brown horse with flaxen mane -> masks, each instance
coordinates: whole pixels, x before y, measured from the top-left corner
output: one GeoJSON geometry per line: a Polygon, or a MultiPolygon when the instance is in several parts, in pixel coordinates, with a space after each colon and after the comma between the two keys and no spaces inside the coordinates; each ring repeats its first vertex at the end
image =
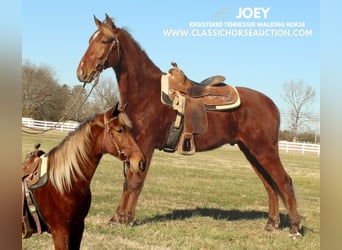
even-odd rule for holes
{"type": "MultiPolygon", "coordinates": [[[[94,17],[97,29],[90,39],[88,47],[78,66],[77,73],[78,78],[81,82],[89,83],[98,77],[101,72],[107,68],[113,68],[116,74],[122,102],[128,104],[127,112],[134,126],[136,139],[146,158],[148,170],[154,149],[163,149],[166,144],[171,124],[176,120],[176,112],[170,107],[161,103],[161,79],[164,74],[150,59],[128,32],[124,29],[116,27],[112,19],[107,15],[104,23],[94,17]]],[[[264,185],[269,197],[269,211],[267,224],[265,229],[271,231],[279,228],[280,222],[278,203],[278,197],[280,197],[288,210],[290,231],[291,235],[300,235],[300,222],[292,180],[285,170],[281,162],[278,151],[278,136],[280,121],[280,115],[276,106],[270,98],[259,92],[248,88],[237,87],[241,102],[239,107],[226,111],[207,111],[207,128],[205,132],[193,135],[197,152],[215,149],[225,144],[237,144],[248,160],[264,185]]],[[[124,178],[123,193],[120,203],[109,223],[128,223],[133,222],[138,198],[143,187],[147,171],[139,175],[131,171],[124,178]]]]}
{"type": "Polygon", "coordinates": [[[79,249],[84,229],[84,220],[88,213],[91,201],[90,183],[103,154],[111,154],[124,162],[124,166],[137,175],[141,174],[145,167],[145,159],[133,136],[132,124],[125,113],[116,106],[104,113],[96,115],[84,121],[75,131],[70,133],[61,143],[52,149],[46,154],[36,146],[36,150],[28,154],[22,166],[23,178],[23,238],[29,238],[33,232],[40,233],[46,231],[51,232],[56,250],[79,249]],[[39,181],[32,183],[38,173],[43,177],[39,181]],[[37,171],[39,165],[41,170],[37,171]],[[25,209],[29,207],[29,212],[25,209]]]}

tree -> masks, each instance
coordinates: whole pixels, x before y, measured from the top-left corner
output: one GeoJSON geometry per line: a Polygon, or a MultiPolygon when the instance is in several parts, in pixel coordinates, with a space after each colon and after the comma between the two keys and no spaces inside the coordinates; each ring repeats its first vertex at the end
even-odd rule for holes
{"type": "Polygon", "coordinates": [[[52,119],[49,115],[50,110],[53,106],[54,97],[57,93],[58,86],[54,71],[49,67],[44,65],[40,66],[35,65],[29,61],[24,61],[22,68],[22,115],[25,116],[31,117],[35,119],[52,119]]]}
{"type": "Polygon", "coordinates": [[[85,89],[80,85],[75,85],[71,90],[68,96],[68,100],[65,106],[65,108],[63,112],[65,116],[65,119],[77,121],[81,121],[83,120],[92,114],[91,108],[90,106],[89,99],[85,99],[87,98],[87,94],[86,89],[85,89]]]}
{"type": "MultiPolygon", "coordinates": [[[[298,141],[309,143],[320,143],[320,136],[313,131],[305,131],[307,132],[299,133],[298,132],[297,137],[298,141]]],[[[279,140],[282,141],[282,140],[289,141],[293,140],[293,136],[291,131],[287,130],[280,130],[279,133],[279,140]]]]}
{"type": "Polygon", "coordinates": [[[296,141],[298,132],[299,132],[300,128],[304,127],[309,120],[312,120],[312,115],[307,109],[308,105],[314,102],[315,95],[316,93],[314,89],[310,86],[305,86],[302,80],[297,82],[293,81],[288,82],[284,82],[283,87],[284,91],[282,97],[285,102],[289,104],[289,110],[290,128],[293,141],[296,141]]]}
{"type": "Polygon", "coordinates": [[[100,80],[100,81],[94,89],[93,95],[92,96],[92,100],[93,110],[95,113],[100,112],[102,112],[107,109],[113,106],[119,99],[119,93],[117,85],[111,78],[104,78],[100,80]]]}
{"type": "Polygon", "coordinates": [[[81,121],[90,116],[104,111],[115,104],[119,99],[119,92],[116,84],[109,78],[105,78],[98,83],[91,94],[79,84],[71,88],[67,84],[59,85],[56,78],[53,69],[45,65],[38,66],[27,60],[22,64],[22,116],[40,120],[59,121],[70,120],[81,121]]]}

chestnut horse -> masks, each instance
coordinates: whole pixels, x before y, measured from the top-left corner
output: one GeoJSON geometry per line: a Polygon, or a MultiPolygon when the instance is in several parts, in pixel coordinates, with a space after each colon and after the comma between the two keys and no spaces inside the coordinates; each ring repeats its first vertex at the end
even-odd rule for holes
{"type": "MultiPolygon", "coordinates": [[[[162,104],[160,95],[161,91],[161,78],[163,73],[150,59],[140,46],[125,29],[117,27],[111,18],[106,13],[106,19],[102,22],[94,16],[97,29],[90,38],[88,47],[77,68],[78,79],[82,82],[89,83],[96,79],[103,70],[111,67],[115,71],[117,79],[122,102],[128,103],[127,112],[131,119],[135,129],[136,140],[145,155],[148,169],[154,149],[162,149],[166,142],[171,123],[176,119],[176,112],[171,108],[162,104]]],[[[278,196],[282,199],[289,213],[290,234],[299,236],[300,223],[292,181],[282,165],[278,151],[278,136],[280,121],[279,111],[271,99],[258,91],[242,87],[236,87],[240,95],[241,104],[239,108],[222,112],[209,111],[207,115],[208,121],[207,132],[195,135],[196,151],[203,151],[215,149],[225,144],[237,144],[248,160],[261,180],[268,194],[269,202],[269,212],[267,224],[265,229],[270,231],[279,228],[280,220],[278,204],[278,196]]],[[[121,201],[109,223],[129,223],[134,219],[135,211],[139,195],[142,189],[147,170],[139,176],[133,172],[125,177],[121,201]]]]}
{"type": "MultiPolygon", "coordinates": [[[[54,241],[55,249],[65,250],[68,249],[79,249],[84,229],[84,220],[88,213],[91,202],[91,198],[90,183],[103,154],[110,154],[122,160],[127,168],[138,176],[144,169],[145,163],[145,159],[140,149],[137,145],[132,134],[132,125],[125,112],[118,110],[117,106],[103,113],[90,118],[83,122],[75,131],[70,133],[60,144],[49,151],[45,156],[47,156],[47,183],[43,186],[32,190],[33,196],[41,215],[42,231],[47,231],[51,233],[54,241]]],[[[33,161],[45,152],[37,149],[28,154],[22,166],[23,173],[33,161]]],[[[39,227],[32,226],[35,231],[39,227]]]]}

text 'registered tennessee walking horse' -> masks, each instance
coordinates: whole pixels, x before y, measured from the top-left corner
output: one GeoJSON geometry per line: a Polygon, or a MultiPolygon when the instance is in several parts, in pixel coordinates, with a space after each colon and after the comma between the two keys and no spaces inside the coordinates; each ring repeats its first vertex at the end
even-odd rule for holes
{"type": "Polygon", "coordinates": [[[46,155],[37,145],[35,150],[28,154],[22,166],[23,200],[23,238],[28,238],[33,233],[40,233],[46,231],[51,233],[54,241],[55,249],[79,249],[84,229],[84,220],[88,213],[91,201],[90,183],[103,154],[111,154],[124,162],[124,167],[137,175],[141,174],[145,167],[145,159],[132,134],[132,125],[125,112],[118,109],[117,105],[104,113],[96,115],[84,121],[75,131],[70,133],[61,143],[52,149],[46,155]]]}
{"type": "MultiPolygon", "coordinates": [[[[162,87],[161,80],[166,75],[155,65],[132,37],[125,29],[117,27],[111,18],[106,15],[106,19],[102,22],[95,17],[94,18],[97,29],[90,38],[88,47],[80,61],[77,70],[78,79],[82,82],[89,83],[96,79],[103,70],[111,68],[115,71],[119,87],[122,102],[128,103],[127,113],[131,119],[135,129],[135,137],[146,158],[146,171],[140,175],[133,173],[125,177],[121,201],[109,223],[129,223],[134,219],[135,211],[139,195],[143,187],[144,182],[154,149],[163,149],[167,143],[170,128],[177,118],[177,112],[171,107],[162,103],[161,98],[162,87]]],[[[290,230],[291,235],[299,235],[300,223],[292,180],[285,170],[279,157],[278,150],[278,136],[280,121],[280,114],[272,100],[263,94],[252,89],[241,87],[236,87],[240,100],[240,106],[224,111],[210,110],[204,115],[208,122],[201,131],[192,135],[193,144],[198,152],[214,149],[224,144],[237,144],[250,163],[262,182],[268,194],[269,202],[269,210],[266,230],[270,231],[279,228],[280,221],[278,203],[278,197],[280,197],[288,210],[290,230]]],[[[207,85],[212,89],[217,83],[214,78],[201,85],[200,94],[207,85]]],[[[191,106],[194,100],[188,102],[186,98],[186,102],[191,106]]],[[[204,117],[203,113],[199,113],[199,117],[204,117]]],[[[193,96],[198,92],[191,92],[193,96]]]]}

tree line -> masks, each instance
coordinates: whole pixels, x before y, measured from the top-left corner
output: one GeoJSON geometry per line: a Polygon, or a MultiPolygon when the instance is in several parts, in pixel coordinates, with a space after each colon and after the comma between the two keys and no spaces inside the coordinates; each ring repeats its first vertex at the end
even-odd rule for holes
{"type": "Polygon", "coordinates": [[[59,84],[55,76],[56,75],[53,69],[46,65],[36,65],[26,59],[22,66],[22,117],[29,117],[38,120],[58,121],[65,120],[81,121],[93,114],[101,112],[114,105],[119,100],[119,96],[117,86],[113,80],[108,78],[101,79],[89,97],[87,99],[88,91],[81,85],[70,86],[66,84],[59,84]]]}
{"type": "MultiPolygon", "coordinates": [[[[71,120],[79,122],[96,113],[102,112],[116,103],[119,99],[119,92],[116,83],[110,78],[101,78],[88,99],[89,90],[84,89],[82,85],[71,86],[66,84],[59,84],[55,76],[56,74],[52,68],[46,65],[36,65],[28,60],[24,60],[22,67],[22,117],[29,117],[37,120],[60,121],[71,120]]],[[[288,129],[279,132],[279,140],[296,141],[319,142],[319,134],[315,131],[309,131],[308,125],[313,119],[313,115],[308,111],[307,107],[314,102],[315,94],[315,90],[310,86],[305,86],[303,81],[290,81],[283,84],[282,98],[288,105],[288,110],[286,118],[290,124],[288,129]]]]}

